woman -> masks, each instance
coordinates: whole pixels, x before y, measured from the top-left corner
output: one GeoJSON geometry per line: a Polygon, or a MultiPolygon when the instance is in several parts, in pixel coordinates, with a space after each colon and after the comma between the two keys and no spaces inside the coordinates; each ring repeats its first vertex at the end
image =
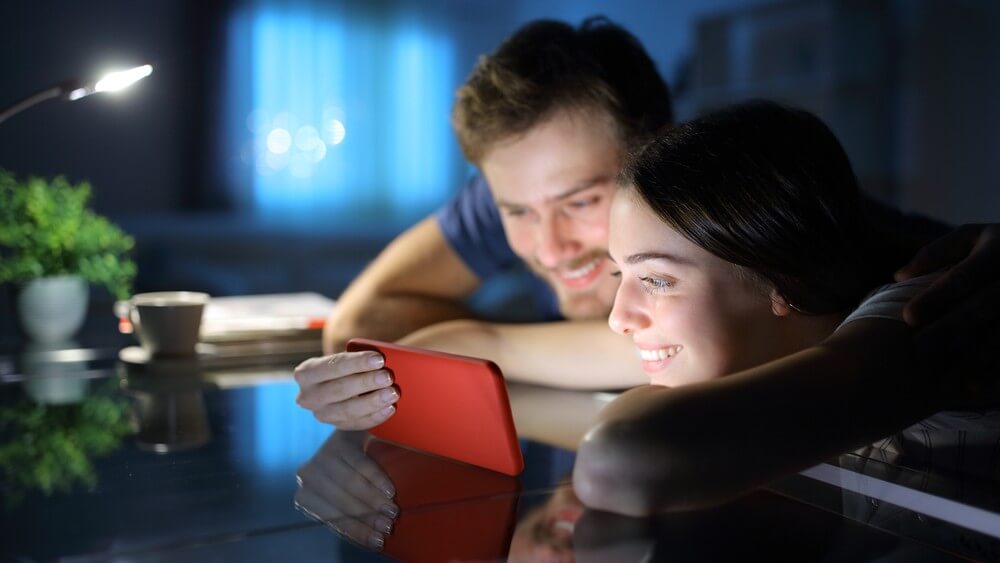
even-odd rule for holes
{"type": "Polygon", "coordinates": [[[895,250],[876,246],[861,211],[857,183],[845,154],[829,129],[812,114],[758,101],[716,113],[673,129],[632,156],[612,206],[609,254],[620,270],[621,282],[609,323],[614,331],[631,336],[653,385],[632,390],[611,404],[581,444],[574,479],[576,493],[589,506],[636,515],[709,505],[732,498],[777,477],[889,434],[945,407],[954,396],[928,368],[924,352],[913,347],[911,330],[902,320],[901,308],[932,276],[885,287],[865,299],[871,290],[892,280],[882,265],[902,262],[885,256],[895,250]]]}

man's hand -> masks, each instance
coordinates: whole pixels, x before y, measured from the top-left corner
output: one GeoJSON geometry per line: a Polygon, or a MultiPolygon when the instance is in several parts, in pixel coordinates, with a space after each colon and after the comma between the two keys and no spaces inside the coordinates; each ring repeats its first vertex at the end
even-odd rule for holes
{"type": "Polygon", "coordinates": [[[304,408],[311,411],[318,420],[332,424],[343,430],[365,430],[379,425],[395,413],[394,403],[399,399],[399,392],[392,384],[392,374],[383,368],[385,359],[375,351],[339,353],[307,360],[296,367],[294,377],[300,388],[297,403],[304,408]]]}
{"type": "Polygon", "coordinates": [[[928,288],[912,300],[904,310],[904,319],[912,326],[921,326],[940,320],[966,324],[966,329],[983,329],[983,322],[999,317],[997,309],[1000,301],[1000,224],[985,225],[964,225],[921,249],[909,263],[896,272],[895,277],[898,282],[944,269],[948,270],[928,288]],[[968,315],[973,311],[980,311],[984,314],[968,315]],[[991,308],[983,312],[985,306],[991,308]]]}
{"type": "Polygon", "coordinates": [[[939,377],[942,392],[954,402],[952,408],[976,408],[994,406],[999,392],[996,375],[998,366],[993,343],[1000,343],[1000,224],[985,225],[964,225],[922,249],[911,262],[896,273],[896,280],[901,281],[940,270],[947,269],[933,284],[909,302],[904,310],[904,318],[908,324],[920,328],[914,337],[914,348],[925,356],[924,362],[933,372],[947,375],[939,377]]]}
{"type": "Polygon", "coordinates": [[[299,509],[331,526],[334,530],[351,540],[374,549],[383,549],[386,535],[392,531],[393,522],[400,510],[392,500],[395,495],[395,487],[383,470],[364,453],[364,446],[369,434],[339,430],[331,436],[308,462],[297,471],[299,487],[295,497],[295,504],[299,509]]]}

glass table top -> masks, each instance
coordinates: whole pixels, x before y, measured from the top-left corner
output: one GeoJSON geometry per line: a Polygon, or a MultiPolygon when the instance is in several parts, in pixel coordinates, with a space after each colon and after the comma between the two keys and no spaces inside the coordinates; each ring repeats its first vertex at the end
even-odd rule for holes
{"type": "Polygon", "coordinates": [[[0,356],[0,554],[3,560],[209,561],[295,559],[341,561],[610,561],[751,559],[848,561],[869,560],[1000,560],[1000,488],[995,480],[962,477],[911,464],[898,457],[862,452],[846,454],[720,508],[637,519],[586,510],[574,496],[569,482],[574,458],[572,450],[596,413],[615,395],[508,385],[526,469],[517,479],[380,441],[364,433],[336,431],[297,406],[291,364],[214,368],[187,361],[129,364],[118,360],[115,349],[64,349],[37,356],[0,356]]]}

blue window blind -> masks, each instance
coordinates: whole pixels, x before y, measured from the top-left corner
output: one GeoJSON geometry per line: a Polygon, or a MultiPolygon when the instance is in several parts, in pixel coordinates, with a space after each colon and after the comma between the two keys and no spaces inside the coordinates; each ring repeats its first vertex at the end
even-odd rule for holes
{"type": "Polygon", "coordinates": [[[223,142],[231,191],[241,206],[261,216],[284,220],[357,223],[376,217],[408,223],[439,205],[456,185],[464,169],[448,121],[455,85],[453,40],[437,26],[416,13],[388,8],[383,2],[376,12],[356,3],[351,9],[325,3],[288,3],[260,1],[237,11],[230,20],[223,142]]]}

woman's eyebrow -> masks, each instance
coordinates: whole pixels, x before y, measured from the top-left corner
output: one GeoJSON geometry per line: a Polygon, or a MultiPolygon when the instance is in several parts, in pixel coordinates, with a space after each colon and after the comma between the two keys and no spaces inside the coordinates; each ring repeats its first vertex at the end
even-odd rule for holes
{"type": "Polygon", "coordinates": [[[625,262],[630,265],[635,264],[649,260],[660,260],[669,261],[679,265],[690,266],[695,264],[691,259],[673,254],[661,252],[643,252],[641,253],[633,254],[626,257],[625,262]]]}

